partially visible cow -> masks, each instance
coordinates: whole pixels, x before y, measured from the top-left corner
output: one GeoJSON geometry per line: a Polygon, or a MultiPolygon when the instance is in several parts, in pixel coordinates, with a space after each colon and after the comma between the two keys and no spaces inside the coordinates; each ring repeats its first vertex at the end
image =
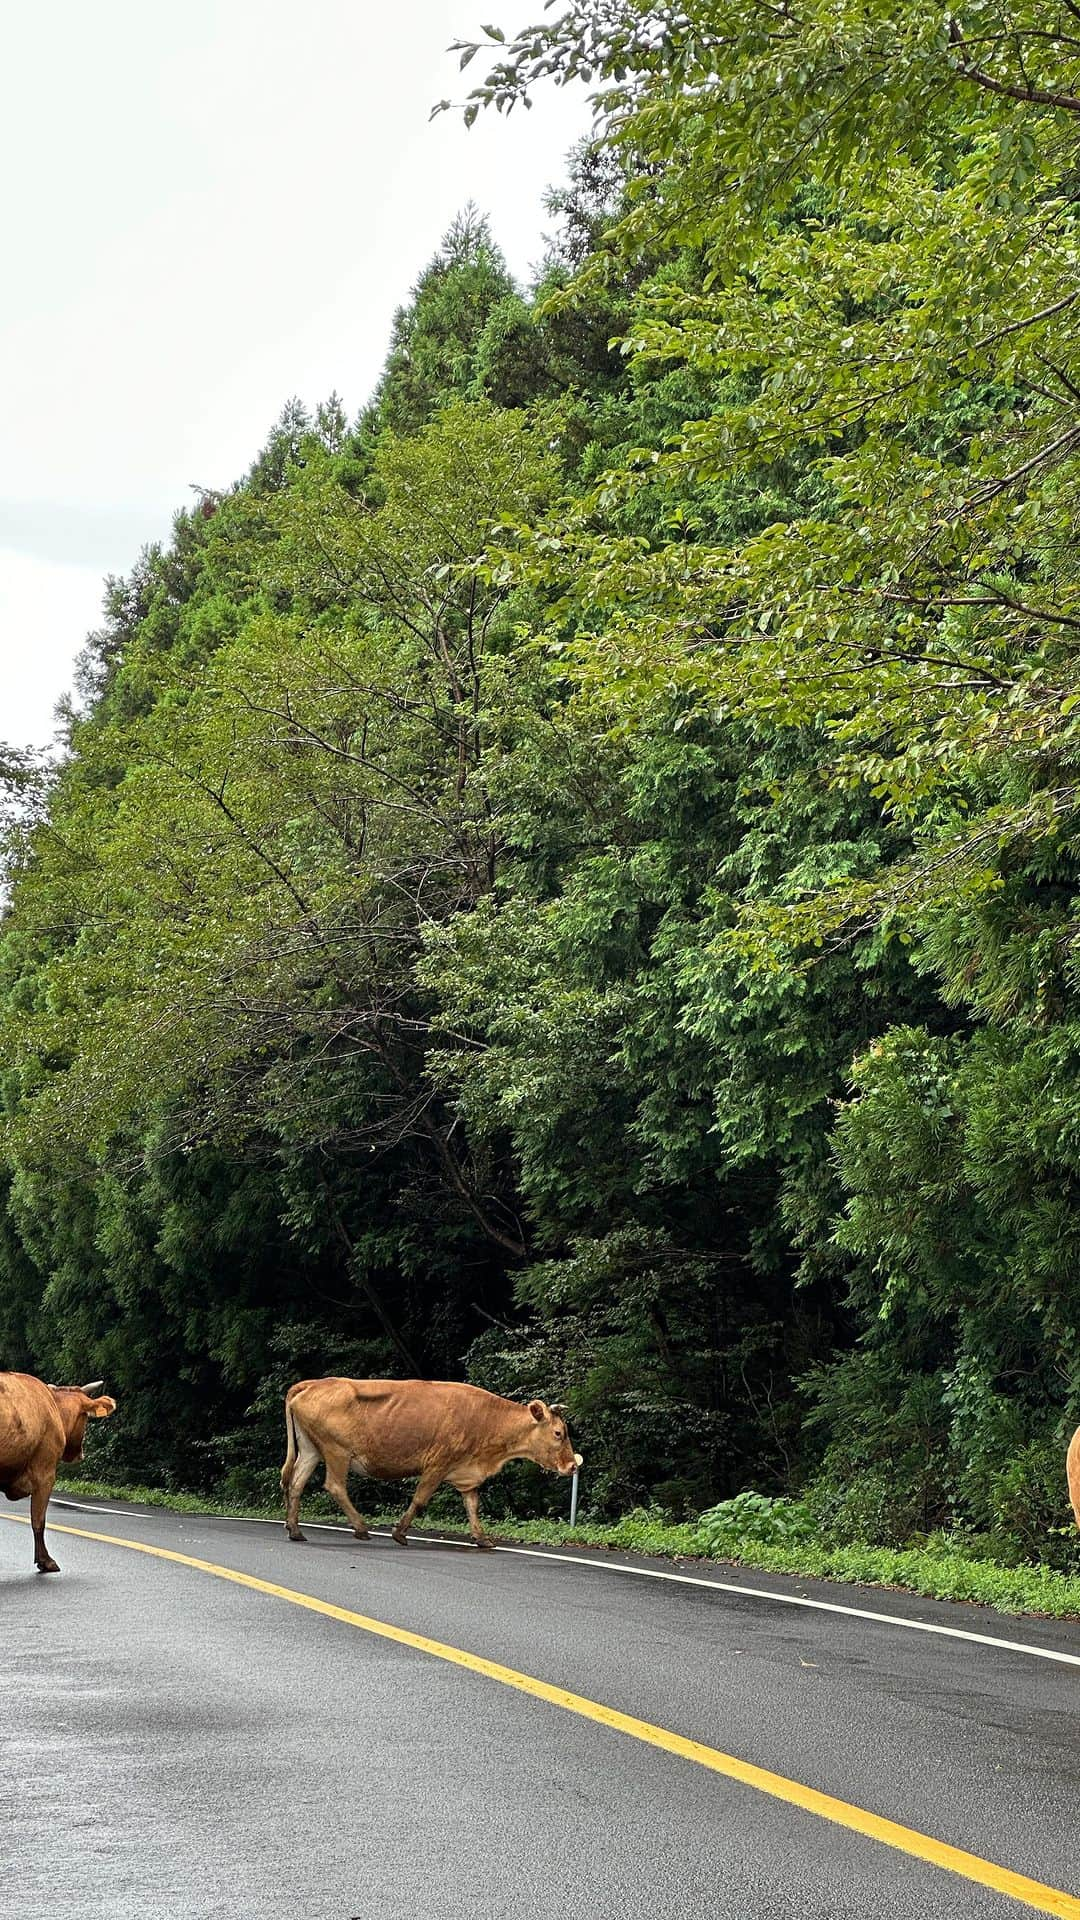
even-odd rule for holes
{"type": "Polygon", "coordinates": [[[101,1382],[90,1383],[86,1388],[49,1386],[31,1375],[0,1372],[0,1489],[10,1501],[30,1497],[36,1567],[42,1574],[60,1571],[46,1549],[44,1532],[46,1512],[59,1463],[81,1460],[86,1420],[105,1418],[115,1410],[116,1402],[108,1396],[97,1397],[101,1382]]]}
{"type": "Polygon", "coordinates": [[[303,1540],[298,1523],[301,1494],[320,1457],[325,1465],[325,1485],[361,1538],[367,1537],[367,1525],[348,1497],[346,1482],[350,1467],[370,1478],[390,1480],[419,1476],[413,1499],[393,1531],[393,1538],[404,1547],[412,1521],[422,1515],[437,1487],[447,1482],[462,1494],[473,1542],[483,1549],[491,1546],[478,1517],[478,1489],[511,1459],[529,1459],[552,1471],[569,1476],[582,1461],[572,1449],[563,1410],[536,1399],[524,1406],[468,1384],[419,1380],[365,1380],[326,1378],[298,1382],[289,1389],[285,1403],[287,1451],[281,1474],[289,1539],[303,1540]]]}
{"type": "Polygon", "coordinates": [[[1067,1461],[1067,1479],[1070,1498],[1077,1526],[1080,1527],[1080,1427],[1074,1434],[1068,1450],[1067,1461]]]}

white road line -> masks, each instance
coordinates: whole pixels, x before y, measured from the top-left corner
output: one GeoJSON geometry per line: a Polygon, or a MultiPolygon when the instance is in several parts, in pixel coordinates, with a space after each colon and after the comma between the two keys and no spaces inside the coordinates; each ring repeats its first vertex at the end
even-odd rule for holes
{"type": "MultiPolygon", "coordinates": [[[[920,1621],[888,1613],[707,1578],[544,1550],[501,1545],[497,1552],[558,1562],[575,1567],[662,1581],[839,1615],[949,1638],[1080,1668],[1080,1654],[1011,1640],[936,1623],[920,1621]]],[[[82,1512],[113,1515],[130,1519],[143,1519],[151,1516],[132,1513],[130,1509],[90,1506],[64,1498],[54,1498],[50,1505],[82,1512]]],[[[468,1553],[474,1551],[471,1542],[437,1539],[413,1533],[410,1544],[460,1548],[468,1553]]],[[[334,1523],[303,1523],[311,1529],[348,1536],[349,1530],[334,1523]]],[[[208,1514],[177,1514],[183,1520],[227,1519],[239,1523],[232,1516],[208,1514]]],[[[281,1527],[281,1521],[246,1516],[240,1523],[281,1527]]],[[[388,1531],[372,1529],[374,1537],[391,1538],[388,1531]]]]}

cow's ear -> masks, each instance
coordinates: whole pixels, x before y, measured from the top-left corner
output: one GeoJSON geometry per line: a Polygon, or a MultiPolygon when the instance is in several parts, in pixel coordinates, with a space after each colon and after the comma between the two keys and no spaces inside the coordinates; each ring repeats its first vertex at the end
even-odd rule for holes
{"type": "Polygon", "coordinates": [[[541,1422],[545,1418],[546,1410],[544,1403],[538,1400],[534,1400],[529,1403],[529,1410],[533,1418],[537,1422],[541,1422]]]}
{"type": "Polygon", "coordinates": [[[94,1400],[88,1411],[88,1417],[95,1419],[101,1419],[110,1416],[116,1409],[116,1403],[114,1399],[108,1396],[102,1396],[94,1400]]]}

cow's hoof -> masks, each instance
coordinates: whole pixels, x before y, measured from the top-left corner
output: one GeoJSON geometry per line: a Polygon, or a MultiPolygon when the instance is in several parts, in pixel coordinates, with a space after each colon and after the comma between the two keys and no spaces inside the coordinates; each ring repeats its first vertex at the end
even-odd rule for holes
{"type": "Polygon", "coordinates": [[[36,1567],[38,1572],[43,1574],[56,1573],[60,1571],[58,1564],[50,1557],[42,1561],[36,1562],[36,1567]]]}
{"type": "Polygon", "coordinates": [[[396,1528],[392,1531],[392,1538],[399,1546],[406,1547],[408,1543],[407,1535],[396,1528]]]}
{"type": "Polygon", "coordinates": [[[288,1532],[288,1538],[291,1543],[297,1543],[306,1544],[306,1538],[301,1531],[288,1532]]]}
{"type": "Polygon", "coordinates": [[[475,1540],[475,1545],[479,1551],[495,1551],[495,1542],[488,1537],[484,1536],[475,1540]]]}
{"type": "Polygon", "coordinates": [[[354,1529],[354,1537],[360,1540],[368,1540],[370,1537],[369,1529],[366,1527],[354,1529]]]}

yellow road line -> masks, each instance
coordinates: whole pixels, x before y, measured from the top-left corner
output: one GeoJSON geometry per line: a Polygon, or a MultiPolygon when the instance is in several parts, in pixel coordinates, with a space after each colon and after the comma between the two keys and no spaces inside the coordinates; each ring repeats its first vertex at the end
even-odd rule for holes
{"type": "MultiPolygon", "coordinates": [[[[1080,1899],[794,1780],[489,1659],[238,1570],[139,1541],[68,1526],[53,1526],[49,1530],[119,1547],[185,1566],[280,1600],[475,1673],[683,1759],[1003,1895],[1058,1920],[1080,1920],[1080,1899]]],[[[23,1516],[0,1515],[28,1526],[23,1516]]]]}

